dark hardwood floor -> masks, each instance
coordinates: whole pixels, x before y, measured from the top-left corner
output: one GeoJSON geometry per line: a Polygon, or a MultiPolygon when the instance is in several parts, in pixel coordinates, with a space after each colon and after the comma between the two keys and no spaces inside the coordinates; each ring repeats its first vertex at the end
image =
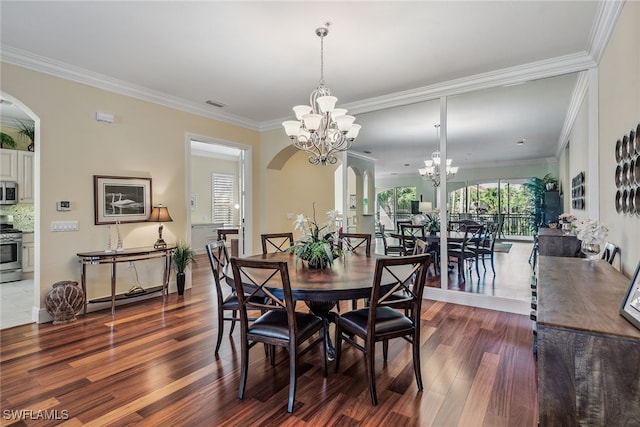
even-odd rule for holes
{"type": "MultiPolygon", "coordinates": [[[[339,373],[334,373],[331,363],[328,378],[322,378],[319,351],[312,350],[301,358],[295,409],[293,415],[286,412],[289,374],[286,353],[278,349],[276,366],[272,368],[259,345],[251,349],[250,372],[244,400],[238,400],[239,364],[239,327],[230,340],[226,332],[218,360],[213,354],[217,329],[214,287],[207,259],[201,256],[193,275],[193,287],[180,297],[172,293],[165,301],[160,297],[117,308],[115,319],[106,311],[90,313],[67,325],[31,324],[1,331],[0,373],[2,425],[94,425],[269,426],[273,425],[344,426],[352,425],[437,426],[536,426],[538,422],[535,357],[532,353],[531,321],[525,316],[431,301],[424,301],[422,316],[422,366],[424,391],[417,391],[411,363],[411,346],[401,340],[390,341],[388,362],[383,364],[381,348],[377,353],[376,370],[379,405],[371,406],[362,354],[349,346],[345,347],[339,373]]],[[[341,311],[349,310],[350,304],[343,303],[341,311]]]]}

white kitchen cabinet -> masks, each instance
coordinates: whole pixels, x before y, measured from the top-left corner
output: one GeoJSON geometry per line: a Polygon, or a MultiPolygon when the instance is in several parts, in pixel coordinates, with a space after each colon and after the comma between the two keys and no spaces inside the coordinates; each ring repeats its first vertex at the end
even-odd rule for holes
{"type": "Polygon", "coordinates": [[[7,181],[18,182],[18,151],[10,149],[0,149],[0,180],[7,181]]]}
{"type": "Polygon", "coordinates": [[[29,151],[16,150],[10,149],[0,149],[0,180],[7,181],[17,182],[18,186],[18,203],[23,204],[32,204],[34,201],[34,153],[29,151]]]}
{"type": "Polygon", "coordinates": [[[33,272],[35,268],[35,252],[34,233],[23,233],[22,254],[22,265],[23,273],[33,272]]]}
{"type": "Polygon", "coordinates": [[[29,151],[17,151],[18,167],[17,166],[18,173],[18,203],[25,204],[34,204],[34,153],[29,151]]]}
{"type": "Polygon", "coordinates": [[[210,223],[206,224],[192,224],[191,241],[191,248],[198,254],[202,254],[206,253],[205,246],[209,243],[213,242],[217,240],[217,229],[224,225],[221,223],[210,223]]]}

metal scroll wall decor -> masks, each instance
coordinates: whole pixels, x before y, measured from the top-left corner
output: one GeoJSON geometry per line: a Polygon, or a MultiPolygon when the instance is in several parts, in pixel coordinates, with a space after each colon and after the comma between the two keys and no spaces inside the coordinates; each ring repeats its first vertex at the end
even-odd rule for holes
{"type": "Polygon", "coordinates": [[[615,181],[617,189],[615,199],[615,206],[618,213],[640,216],[640,122],[636,128],[616,141],[615,152],[615,156],[617,163],[615,174],[615,181]]]}

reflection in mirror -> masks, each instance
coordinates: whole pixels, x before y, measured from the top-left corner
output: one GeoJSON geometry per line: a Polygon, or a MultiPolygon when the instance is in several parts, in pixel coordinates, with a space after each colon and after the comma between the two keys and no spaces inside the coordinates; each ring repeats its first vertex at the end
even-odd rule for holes
{"type": "MultiPolygon", "coordinates": [[[[460,280],[455,262],[450,262],[443,288],[520,299],[529,299],[529,275],[531,271],[528,261],[533,246],[525,184],[532,177],[543,178],[547,173],[559,179],[558,154],[569,116],[577,108],[574,93],[579,81],[579,72],[519,84],[476,91],[447,97],[447,136],[446,155],[459,169],[453,178],[435,188],[431,180],[420,176],[418,171],[439,147],[438,136],[433,126],[440,123],[440,103],[439,99],[357,115],[364,128],[358,142],[351,148],[376,159],[375,176],[376,223],[386,222],[385,230],[398,234],[397,219],[402,216],[416,217],[409,205],[405,206],[407,197],[418,204],[428,202],[433,213],[439,212],[438,191],[446,191],[448,201],[447,222],[441,225],[443,230],[449,230],[452,219],[498,224],[500,229],[492,241],[488,235],[483,245],[494,246],[494,269],[489,258],[479,260],[479,279],[474,258],[465,262],[464,280],[460,280]],[[517,289],[509,289],[509,283],[522,282],[517,289]]],[[[462,232],[458,240],[465,239],[462,232]]],[[[436,278],[431,284],[438,286],[436,278]]]]}
{"type": "MultiPolygon", "coordinates": [[[[446,183],[448,206],[448,229],[453,229],[458,223],[479,224],[485,229],[473,240],[465,239],[463,231],[458,233],[466,250],[473,254],[462,266],[465,272],[458,272],[458,265],[449,265],[447,288],[522,300],[530,299],[529,278],[532,270],[528,262],[533,248],[533,235],[535,231],[534,211],[527,182],[533,177],[542,178],[548,174],[559,178],[558,152],[560,140],[579,76],[575,73],[504,87],[500,87],[449,97],[447,113],[447,154],[460,168],[454,179],[446,183]]],[[[454,238],[449,238],[456,252],[454,238]]]]}

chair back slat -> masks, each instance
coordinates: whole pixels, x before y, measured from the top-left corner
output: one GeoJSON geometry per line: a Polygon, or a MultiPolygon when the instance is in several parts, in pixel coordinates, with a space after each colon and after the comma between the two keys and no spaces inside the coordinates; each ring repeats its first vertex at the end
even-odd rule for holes
{"type": "Polygon", "coordinates": [[[349,252],[356,253],[359,248],[363,248],[367,257],[370,256],[371,250],[371,234],[359,233],[343,233],[339,233],[338,247],[349,252]]]}
{"type": "Polygon", "coordinates": [[[256,310],[266,310],[281,309],[286,310],[290,331],[296,331],[296,326],[293,299],[291,289],[287,261],[255,260],[231,257],[231,262],[233,277],[236,289],[243,289],[243,292],[237,292],[240,308],[241,326],[246,327],[248,320],[247,311],[256,310]],[[279,297],[269,288],[282,289],[283,297],[279,297]],[[269,305],[262,302],[260,298],[251,298],[268,296],[269,305]]]}
{"type": "Polygon", "coordinates": [[[293,232],[285,232],[283,233],[275,233],[261,234],[262,250],[262,254],[277,252],[283,252],[294,244],[293,232]]]}
{"type": "Polygon", "coordinates": [[[602,259],[606,260],[608,263],[612,265],[614,261],[616,256],[620,251],[619,247],[609,242],[605,243],[605,247],[602,255],[602,259]]]}
{"type": "Polygon", "coordinates": [[[370,299],[371,303],[371,308],[369,311],[369,327],[375,326],[375,307],[389,304],[397,304],[398,302],[406,302],[412,305],[411,312],[419,312],[427,271],[430,264],[430,254],[420,254],[401,257],[380,258],[376,260],[376,265],[372,290],[370,299]],[[397,294],[400,292],[404,293],[407,297],[401,301],[397,300],[397,294]],[[391,298],[392,294],[396,294],[396,298],[391,298]],[[383,293],[382,287],[386,287],[383,293]]]}
{"type": "Polygon", "coordinates": [[[229,263],[229,259],[225,241],[223,240],[220,240],[206,244],[206,250],[214,278],[218,299],[222,302],[223,295],[221,281],[221,279],[226,279],[225,271],[225,266],[229,263]]]}

